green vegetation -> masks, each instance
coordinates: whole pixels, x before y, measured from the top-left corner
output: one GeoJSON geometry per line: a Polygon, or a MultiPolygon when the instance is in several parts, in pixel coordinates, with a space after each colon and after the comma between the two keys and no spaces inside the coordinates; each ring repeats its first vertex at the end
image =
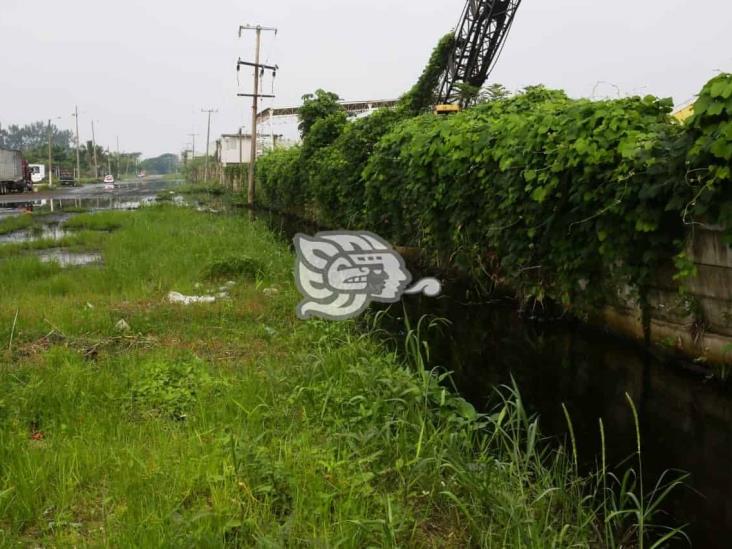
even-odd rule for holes
{"type": "Polygon", "coordinates": [[[423,72],[415,85],[400,100],[399,109],[410,115],[418,115],[432,108],[436,101],[436,91],[440,83],[440,79],[447,69],[449,59],[455,47],[455,38],[454,33],[449,33],[440,40],[434,50],[423,72]]]}
{"type": "Polygon", "coordinates": [[[140,168],[149,174],[169,174],[174,173],[178,170],[180,161],[177,155],[168,153],[155,157],[142,160],[140,164],[140,168]]]}
{"type": "Polygon", "coordinates": [[[291,277],[292,254],[263,227],[242,217],[206,214],[169,205],[79,217],[81,227],[120,225],[115,232],[86,231],[75,234],[77,245],[102,251],[104,266],[65,269],[19,253],[0,261],[3,288],[0,309],[0,545],[152,547],[167,546],[410,546],[425,547],[508,546],[619,546],[620,540],[655,539],[650,524],[655,510],[630,476],[614,497],[604,476],[581,478],[572,454],[542,442],[536,420],[527,416],[517,392],[507,393],[493,415],[482,415],[445,388],[444,377],[427,370],[419,328],[410,331],[400,355],[359,331],[355,323],[298,322],[293,314],[298,297],[291,277]],[[215,294],[210,278],[228,277],[230,299],[187,307],[167,303],[168,291],[215,294]]]}
{"type": "Polygon", "coordinates": [[[64,228],[72,230],[78,230],[82,229],[94,231],[112,231],[120,228],[123,224],[124,220],[128,217],[126,212],[118,211],[120,212],[85,213],[75,216],[68,220],[64,224],[64,228]]]}
{"type": "MultiPolygon", "coordinates": [[[[112,152],[90,140],[80,144],[79,153],[82,183],[96,183],[106,174],[108,165],[110,165],[114,176],[118,179],[130,174],[134,175],[138,165],[152,174],[168,174],[176,171],[179,163],[178,156],[170,153],[141,161],[141,153],[112,152]],[[100,177],[95,177],[95,157],[100,177]]],[[[0,147],[22,150],[26,160],[32,163],[48,165],[48,145],[49,129],[47,122],[39,121],[21,126],[13,124],[0,129],[0,147]]],[[[54,124],[50,124],[53,166],[72,170],[76,168],[76,150],[74,133],[68,130],[61,130],[54,124]]]]}
{"type": "Polygon", "coordinates": [[[683,251],[690,223],[697,221],[732,223],[732,199],[729,182],[732,153],[732,76],[720,75],[705,87],[690,125],[680,125],[670,115],[672,102],[651,97],[598,101],[569,99],[563,92],[533,86],[510,98],[499,88],[487,90],[479,105],[453,116],[439,117],[429,114],[414,117],[400,108],[338,126],[330,116],[317,121],[340,133],[316,142],[306,134],[302,147],[270,154],[262,159],[259,173],[260,197],[266,205],[317,220],[332,227],[374,229],[397,244],[417,246],[432,254],[434,261],[464,268],[481,280],[488,274],[526,297],[550,298],[576,308],[613,299],[617,287],[631,286],[643,305],[646,290],[662,267],[683,251]]]}
{"type": "Polygon", "coordinates": [[[22,230],[29,229],[33,226],[34,220],[32,216],[21,214],[22,215],[8,217],[0,221],[0,235],[3,235],[22,230]]]}
{"type": "MultiPolygon", "coordinates": [[[[694,107],[694,115],[689,121],[690,132],[694,141],[689,153],[690,169],[690,179],[696,192],[690,213],[704,216],[727,227],[732,227],[732,74],[722,74],[709,82],[703,89],[694,107]]],[[[728,237],[728,243],[732,245],[732,229],[728,237]]]]}

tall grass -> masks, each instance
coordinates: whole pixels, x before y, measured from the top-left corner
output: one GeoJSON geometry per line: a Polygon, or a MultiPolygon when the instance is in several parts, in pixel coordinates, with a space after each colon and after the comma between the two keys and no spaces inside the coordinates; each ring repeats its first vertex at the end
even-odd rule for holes
{"type": "Polygon", "coordinates": [[[8,284],[0,299],[0,405],[0,545],[150,547],[208,546],[485,547],[594,547],[644,539],[654,508],[645,494],[639,494],[640,514],[632,512],[635,488],[617,492],[607,485],[593,493],[598,478],[580,476],[574,456],[542,439],[537,418],[528,416],[517,388],[505,388],[494,412],[482,415],[450,389],[447,374],[429,369],[429,351],[421,334],[436,325],[424,319],[408,327],[404,353],[394,352],[352,323],[299,322],[293,312],[298,299],[291,276],[292,254],[261,225],[238,217],[210,215],[172,207],[158,207],[107,217],[120,225],[114,233],[82,232],[75,243],[102,251],[104,266],[66,270],[20,254],[0,261],[0,275],[8,284]],[[230,300],[185,308],[165,302],[167,291],[206,292],[217,290],[210,271],[233,253],[244,254],[258,265],[255,278],[248,269],[228,269],[225,275],[235,277],[230,300]],[[114,329],[120,317],[131,326],[127,332],[114,329]]]}

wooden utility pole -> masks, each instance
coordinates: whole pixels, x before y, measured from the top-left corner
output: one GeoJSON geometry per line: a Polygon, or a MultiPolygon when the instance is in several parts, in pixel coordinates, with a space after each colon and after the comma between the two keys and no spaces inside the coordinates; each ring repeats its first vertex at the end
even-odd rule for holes
{"type": "Polygon", "coordinates": [[[192,142],[191,163],[192,169],[191,173],[192,173],[194,179],[193,182],[196,182],[196,177],[195,154],[195,138],[197,134],[193,133],[189,134],[188,135],[192,138],[192,142]]]}
{"type": "Polygon", "coordinates": [[[92,135],[93,152],[93,156],[95,171],[95,179],[99,179],[98,167],[97,154],[95,136],[94,122],[92,119],[91,123],[92,135]]]}
{"type": "Polygon", "coordinates": [[[49,175],[49,188],[53,188],[53,183],[52,160],[52,133],[51,118],[48,121],[48,153],[49,175]]]}
{"type": "Polygon", "coordinates": [[[260,51],[261,41],[261,28],[257,26],[256,33],[256,48],[254,74],[254,82],[252,102],[252,120],[250,158],[248,177],[248,204],[250,208],[254,208],[255,196],[255,177],[257,144],[257,121],[258,107],[260,51]]]}
{"type": "Polygon", "coordinates": [[[207,109],[209,110],[202,109],[202,112],[208,113],[207,135],[206,146],[206,153],[204,173],[204,181],[208,181],[209,152],[210,139],[210,135],[211,113],[217,113],[218,111],[214,109],[207,109]]]}
{"type": "MultiPolygon", "coordinates": [[[[239,177],[239,189],[243,190],[244,179],[243,174],[244,174],[243,169],[243,134],[241,126],[239,129],[238,143],[239,147],[239,170],[240,168],[239,177]]],[[[237,190],[235,182],[232,183],[233,191],[236,192],[237,190]]]]}
{"type": "Polygon", "coordinates": [[[79,123],[78,106],[75,106],[75,112],[74,114],[76,122],[76,152],[77,174],[77,181],[81,182],[80,181],[81,177],[80,170],[80,150],[79,123]]]}
{"type": "MultiPolygon", "coordinates": [[[[240,38],[243,30],[256,30],[256,37],[255,60],[253,66],[254,70],[254,83],[252,97],[252,121],[251,140],[250,159],[248,173],[248,206],[253,209],[255,201],[255,178],[257,143],[257,125],[258,103],[259,97],[272,97],[271,95],[266,96],[259,93],[259,83],[260,71],[263,72],[265,68],[276,72],[277,66],[271,67],[260,64],[261,36],[262,31],[272,31],[277,33],[277,29],[272,27],[263,27],[259,25],[254,26],[250,25],[244,25],[239,27],[239,34],[240,38]]],[[[251,63],[245,63],[240,60],[237,64],[237,71],[242,64],[249,65],[253,65],[251,63]]]]}

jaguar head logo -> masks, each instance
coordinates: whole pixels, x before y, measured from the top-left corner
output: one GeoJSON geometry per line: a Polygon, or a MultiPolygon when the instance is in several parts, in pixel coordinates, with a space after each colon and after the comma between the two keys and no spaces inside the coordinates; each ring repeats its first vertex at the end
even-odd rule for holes
{"type": "Polygon", "coordinates": [[[298,318],[304,319],[315,317],[331,320],[342,320],[355,317],[362,313],[372,301],[391,303],[399,301],[404,293],[424,293],[434,296],[441,292],[440,283],[434,279],[425,279],[411,289],[407,289],[413,277],[406,267],[403,258],[385,241],[378,236],[368,232],[356,232],[340,231],[319,233],[313,237],[301,234],[295,236],[294,241],[297,257],[295,272],[297,287],[305,298],[297,307],[298,318]]]}

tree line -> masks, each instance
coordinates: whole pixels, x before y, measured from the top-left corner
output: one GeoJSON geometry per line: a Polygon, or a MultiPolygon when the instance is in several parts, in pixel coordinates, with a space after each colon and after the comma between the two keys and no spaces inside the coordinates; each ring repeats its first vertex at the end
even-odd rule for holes
{"type": "MultiPolygon", "coordinates": [[[[54,166],[71,170],[76,168],[76,146],[74,133],[69,130],[62,130],[52,123],[50,127],[46,122],[38,121],[23,126],[12,124],[4,127],[0,125],[0,148],[21,150],[26,160],[30,163],[47,164],[49,155],[48,146],[50,133],[51,155],[54,166]]],[[[111,173],[116,177],[134,174],[137,170],[142,169],[149,173],[162,174],[175,172],[178,168],[178,156],[170,153],[144,160],[140,152],[121,152],[111,151],[89,140],[79,144],[79,155],[81,178],[99,176],[111,173]],[[95,168],[95,151],[98,174],[95,168]]]]}

